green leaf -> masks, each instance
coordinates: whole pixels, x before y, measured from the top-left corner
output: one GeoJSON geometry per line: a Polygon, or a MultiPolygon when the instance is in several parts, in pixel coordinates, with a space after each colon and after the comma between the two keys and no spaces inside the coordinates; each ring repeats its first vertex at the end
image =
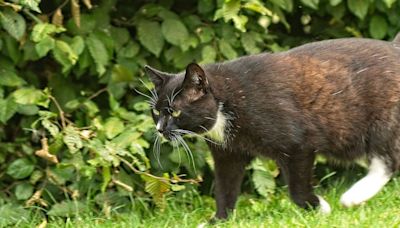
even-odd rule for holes
{"type": "Polygon", "coordinates": [[[38,114],[39,110],[39,108],[35,105],[18,105],[17,111],[19,114],[31,116],[38,114]]]}
{"type": "Polygon", "coordinates": [[[112,81],[115,82],[131,82],[133,79],[133,73],[127,68],[122,65],[118,64],[115,64],[112,70],[112,81]]]}
{"type": "Polygon", "coordinates": [[[197,6],[198,12],[202,14],[206,14],[210,13],[214,10],[215,6],[214,0],[200,0],[199,2],[198,0],[198,4],[197,6]]]}
{"type": "Polygon", "coordinates": [[[51,37],[46,37],[42,39],[35,45],[35,49],[39,57],[41,58],[47,55],[47,53],[55,47],[55,40],[51,37]]]}
{"type": "Polygon", "coordinates": [[[118,55],[127,58],[131,58],[136,56],[139,52],[140,47],[139,46],[136,42],[130,41],[129,42],[126,46],[125,46],[121,48],[118,52],[118,55]]]}
{"type": "Polygon", "coordinates": [[[386,19],[381,16],[377,15],[374,15],[370,21],[369,26],[369,32],[374,39],[383,39],[387,34],[388,28],[388,24],[386,20],[386,19]]]}
{"type": "Polygon", "coordinates": [[[224,18],[225,23],[226,22],[230,20],[234,17],[237,16],[240,10],[240,5],[241,7],[240,0],[231,0],[229,1],[225,1],[221,9],[219,9],[215,12],[214,21],[220,18],[224,18]]]}
{"type": "Polygon", "coordinates": [[[238,57],[237,53],[232,47],[229,43],[225,42],[222,40],[218,42],[218,46],[221,53],[228,59],[234,59],[238,57]]]}
{"type": "Polygon", "coordinates": [[[47,99],[46,95],[40,90],[33,88],[22,88],[17,90],[12,94],[15,100],[16,104],[17,103],[25,105],[30,105],[41,104],[42,101],[43,103],[43,100],[47,99]]]}
{"type": "Polygon", "coordinates": [[[108,139],[112,139],[113,138],[119,134],[125,129],[123,123],[119,118],[113,117],[107,119],[104,125],[105,133],[108,139]]]}
{"type": "Polygon", "coordinates": [[[15,87],[21,86],[26,84],[26,81],[19,77],[15,72],[8,69],[6,69],[1,66],[0,67],[0,72],[1,76],[0,85],[6,86],[15,87]]]}
{"type": "Polygon", "coordinates": [[[80,137],[79,131],[75,128],[73,126],[69,126],[64,129],[64,135],[63,140],[64,142],[67,146],[71,154],[76,152],[83,147],[83,143],[80,137]]]}
{"type": "Polygon", "coordinates": [[[215,48],[210,45],[206,45],[208,46],[204,46],[202,50],[202,64],[206,64],[215,62],[215,61],[217,54],[215,50],[215,48]]]}
{"type": "Polygon", "coordinates": [[[17,185],[15,191],[15,195],[18,200],[26,200],[30,198],[32,196],[34,188],[31,184],[27,183],[22,183],[17,185]]]}
{"type": "Polygon", "coordinates": [[[48,37],[53,34],[60,33],[66,31],[65,28],[57,26],[52,24],[46,23],[39,23],[34,26],[32,31],[31,36],[32,41],[37,42],[39,42],[45,38],[48,37]]]}
{"type": "Polygon", "coordinates": [[[4,36],[4,42],[6,53],[16,65],[19,61],[21,58],[22,51],[19,49],[19,45],[17,41],[13,37],[9,36],[4,36]]]}
{"type": "Polygon", "coordinates": [[[170,190],[170,183],[169,183],[164,180],[158,179],[148,176],[142,175],[142,177],[145,181],[145,191],[150,194],[153,198],[153,200],[159,208],[163,208],[165,205],[165,201],[164,197],[165,193],[169,192],[170,190]]]}
{"type": "Polygon", "coordinates": [[[6,7],[1,11],[0,12],[0,23],[3,27],[11,36],[17,40],[21,39],[25,33],[26,27],[26,23],[23,17],[10,8],[6,7]]]}
{"type": "Polygon", "coordinates": [[[87,37],[86,44],[88,47],[90,54],[94,61],[96,65],[96,70],[97,72],[100,76],[104,74],[106,70],[105,68],[109,62],[110,58],[110,57],[104,44],[95,34],[91,34],[87,37]]]}
{"type": "Polygon", "coordinates": [[[75,38],[74,36],[70,45],[75,54],[78,56],[83,52],[85,45],[83,38],[80,36],[75,36],[75,38]]]}
{"type": "Polygon", "coordinates": [[[201,42],[203,43],[207,43],[211,41],[215,35],[213,29],[209,27],[203,27],[196,30],[196,31],[199,37],[201,42]]]}
{"type": "Polygon", "coordinates": [[[167,19],[162,23],[161,27],[162,33],[165,39],[170,43],[174,45],[179,46],[187,40],[189,35],[188,31],[184,24],[179,20],[175,19],[167,19]]]}
{"type": "Polygon", "coordinates": [[[259,42],[263,40],[257,35],[259,34],[252,32],[248,32],[250,33],[243,33],[241,36],[241,42],[243,47],[248,54],[253,54],[260,53],[261,51],[261,49],[257,46],[257,42],[259,42]]]}
{"type": "Polygon", "coordinates": [[[69,45],[69,44],[61,40],[56,40],[55,42],[55,46],[53,50],[53,53],[56,60],[63,66],[62,71],[64,73],[65,73],[77,62],[78,58],[78,57],[69,45]]]}
{"type": "Polygon", "coordinates": [[[34,165],[29,159],[25,158],[20,158],[16,160],[15,160],[7,167],[7,171],[6,173],[11,176],[15,179],[23,179],[27,177],[32,173],[34,169],[34,165]]]}
{"type": "Polygon", "coordinates": [[[391,8],[394,2],[395,4],[396,0],[383,0],[383,1],[389,9],[390,8],[391,8]]]}
{"type": "Polygon", "coordinates": [[[8,99],[0,99],[0,122],[4,123],[5,124],[16,112],[18,108],[18,104],[11,98],[6,98],[8,99]]]}
{"type": "Polygon", "coordinates": [[[275,5],[276,5],[282,9],[288,12],[292,12],[293,8],[293,1],[291,0],[271,0],[271,2],[275,5]]]}
{"type": "Polygon", "coordinates": [[[330,0],[330,5],[332,6],[336,6],[342,2],[342,0],[330,0]]]}
{"type": "Polygon", "coordinates": [[[75,216],[80,214],[84,211],[86,207],[85,204],[79,201],[62,201],[64,202],[54,204],[50,210],[50,211],[46,214],[50,216],[67,217],[75,216]]]}
{"type": "Polygon", "coordinates": [[[162,35],[161,27],[158,22],[155,22],[147,20],[140,20],[137,26],[138,37],[140,42],[145,48],[158,57],[159,57],[164,45],[164,39],[162,35]]]}
{"type": "Polygon", "coordinates": [[[0,220],[0,226],[3,227],[10,227],[14,224],[29,223],[30,220],[29,211],[24,209],[23,207],[19,205],[10,204],[0,205],[0,215],[1,213],[0,220]]]}
{"type": "Polygon", "coordinates": [[[39,13],[41,13],[41,9],[40,11],[39,6],[40,0],[20,0],[17,2],[23,6],[29,8],[31,10],[35,11],[39,13]]]}
{"type": "Polygon", "coordinates": [[[301,1],[304,5],[309,7],[315,10],[319,9],[318,8],[319,0],[301,0],[301,1]]]}
{"type": "Polygon", "coordinates": [[[59,134],[59,130],[58,126],[51,122],[50,120],[46,119],[42,119],[41,122],[42,126],[54,137],[55,137],[59,134]]]}
{"type": "Polygon", "coordinates": [[[266,197],[272,193],[273,193],[274,190],[276,186],[274,177],[267,171],[265,170],[260,170],[256,169],[258,170],[254,170],[252,176],[252,180],[258,193],[263,196],[266,197]]]}
{"type": "Polygon", "coordinates": [[[350,11],[360,19],[363,20],[367,14],[370,2],[369,0],[349,0],[347,1],[350,11]]]}
{"type": "Polygon", "coordinates": [[[142,134],[137,131],[125,131],[119,135],[112,140],[112,142],[116,144],[120,147],[125,148],[132,144],[133,142],[139,138],[142,134]]]}

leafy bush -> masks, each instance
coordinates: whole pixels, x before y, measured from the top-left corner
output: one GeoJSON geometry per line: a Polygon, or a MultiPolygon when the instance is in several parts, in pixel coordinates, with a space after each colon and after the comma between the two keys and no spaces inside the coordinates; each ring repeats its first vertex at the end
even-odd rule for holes
{"type": "MultiPolygon", "coordinates": [[[[400,30],[400,0],[332,0],[328,1],[310,0],[273,0],[265,2],[258,0],[199,0],[140,1],[42,0],[0,1],[0,161],[1,211],[14,206],[20,211],[25,209],[9,203],[18,203],[27,206],[37,205],[46,209],[48,215],[59,216],[71,216],[85,208],[84,203],[93,202],[93,207],[109,215],[111,208],[122,205],[127,208],[149,202],[145,200],[150,195],[158,207],[163,208],[165,195],[171,192],[192,189],[201,179],[204,172],[213,167],[204,142],[188,139],[194,158],[193,162],[185,155],[183,149],[176,148],[164,141],[160,154],[152,147],[154,131],[146,97],[142,95],[152,86],[142,70],[145,63],[171,71],[182,70],[189,63],[194,61],[205,64],[263,51],[281,51],[308,41],[351,36],[390,39],[400,30]]],[[[276,166],[268,161],[256,160],[250,167],[252,175],[250,182],[259,194],[266,196],[272,192],[275,185],[273,179],[277,174],[276,166]]],[[[206,183],[211,177],[205,176],[206,183]]]]}

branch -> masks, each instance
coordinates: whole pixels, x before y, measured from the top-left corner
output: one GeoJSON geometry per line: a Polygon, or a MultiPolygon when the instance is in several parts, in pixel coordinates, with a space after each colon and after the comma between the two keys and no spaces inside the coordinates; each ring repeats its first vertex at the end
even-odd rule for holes
{"type": "Polygon", "coordinates": [[[63,129],[66,128],[66,120],[64,114],[64,112],[56,99],[56,98],[51,95],[49,95],[49,98],[53,101],[57,108],[58,109],[61,121],[61,122],[63,129]]]}
{"type": "Polygon", "coordinates": [[[202,181],[201,177],[199,177],[196,179],[181,179],[180,177],[174,178],[175,179],[161,177],[150,174],[151,173],[141,171],[137,169],[129,162],[125,159],[121,157],[118,158],[134,172],[138,174],[146,175],[147,176],[158,180],[171,182],[172,183],[186,183],[197,184],[202,181]]]}

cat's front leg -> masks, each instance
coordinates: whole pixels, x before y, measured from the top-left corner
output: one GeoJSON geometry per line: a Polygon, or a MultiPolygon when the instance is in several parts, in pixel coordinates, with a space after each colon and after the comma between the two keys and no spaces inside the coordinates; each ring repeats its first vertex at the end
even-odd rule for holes
{"type": "Polygon", "coordinates": [[[248,155],[236,153],[232,151],[226,151],[221,148],[215,147],[210,147],[213,155],[215,166],[215,195],[217,210],[215,216],[213,220],[223,219],[227,218],[229,213],[233,211],[238,196],[240,192],[240,189],[244,174],[246,165],[253,159],[248,155]]]}
{"type": "Polygon", "coordinates": [[[329,205],[322,197],[315,195],[312,184],[313,168],[315,157],[315,153],[300,153],[298,154],[293,154],[279,161],[278,162],[288,184],[289,190],[290,195],[293,201],[299,206],[303,208],[308,209],[319,207],[321,212],[326,213],[330,213],[331,209],[329,205]]]}

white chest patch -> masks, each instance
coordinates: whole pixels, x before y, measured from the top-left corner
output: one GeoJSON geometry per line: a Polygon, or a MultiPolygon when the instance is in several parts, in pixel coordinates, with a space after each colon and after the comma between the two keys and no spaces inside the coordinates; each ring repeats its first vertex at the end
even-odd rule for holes
{"type": "Polygon", "coordinates": [[[207,132],[204,134],[213,140],[219,143],[224,143],[226,139],[226,128],[228,123],[228,119],[222,112],[222,105],[220,105],[219,109],[218,109],[216,121],[213,127],[207,132]]]}

